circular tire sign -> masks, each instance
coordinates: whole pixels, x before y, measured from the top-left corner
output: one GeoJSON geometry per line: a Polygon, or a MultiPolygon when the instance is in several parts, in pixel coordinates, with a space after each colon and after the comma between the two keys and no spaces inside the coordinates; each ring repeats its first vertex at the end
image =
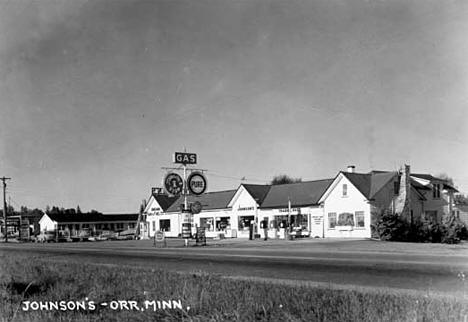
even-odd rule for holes
{"type": "Polygon", "coordinates": [[[187,181],[188,189],[190,193],[196,195],[200,195],[204,193],[206,191],[207,187],[207,182],[205,176],[200,172],[192,172],[189,176],[187,181]]]}
{"type": "Polygon", "coordinates": [[[191,210],[192,214],[196,214],[200,213],[202,209],[202,205],[199,201],[195,201],[195,202],[191,204],[191,210]]]}
{"type": "Polygon", "coordinates": [[[179,174],[175,173],[169,173],[164,177],[163,186],[164,188],[169,195],[172,195],[177,196],[181,194],[183,189],[183,180],[181,176],[179,174]]]}

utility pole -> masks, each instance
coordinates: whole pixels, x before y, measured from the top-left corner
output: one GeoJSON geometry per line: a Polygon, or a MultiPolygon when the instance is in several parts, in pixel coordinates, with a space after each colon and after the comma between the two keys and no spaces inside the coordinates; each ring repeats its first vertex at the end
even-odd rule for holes
{"type": "Polygon", "coordinates": [[[3,208],[4,226],[4,230],[5,242],[8,242],[7,229],[7,213],[6,194],[6,182],[7,180],[11,180],[11,178],[4,177],[0,178],[1,179],[3,183],[3,208]]]}

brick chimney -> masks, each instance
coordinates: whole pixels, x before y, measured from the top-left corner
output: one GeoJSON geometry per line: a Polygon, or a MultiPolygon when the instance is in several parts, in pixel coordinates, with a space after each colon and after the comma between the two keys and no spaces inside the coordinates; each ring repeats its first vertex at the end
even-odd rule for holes
{"type": "Polygon", "coordinates": [[[409,220],[411,215],[410,212],[410,191],[411,187],[410,182],[410,165],[405,165],[403,170],[400,170],[400,177],[399,192],[396,198],[395,203],[395,212],[401,216],[409,220]]]}

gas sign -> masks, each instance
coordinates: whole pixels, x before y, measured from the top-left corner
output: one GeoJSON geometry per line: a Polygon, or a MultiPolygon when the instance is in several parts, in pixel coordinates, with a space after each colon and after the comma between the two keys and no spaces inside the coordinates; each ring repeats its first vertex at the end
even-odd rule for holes
{"type": "Polygon", "coordinates": [[[163,182],[163,186],[167,193],[170,195],[178,196],[182,193],[184,184],[182,178],[179,174],[171,172],[165,175],[163,182]]]}
{"type": "Polygon", "coordinates": [[[187,183],[188,189],[191,194],[200,195],[204,193],[206,191],[207,187],[207,182],[205,176],[200,172],[195,171],[190,174],[188,178],[187,183]]]}
{"type": "Polygon", "coordinates": [[[195,153],[175,152],[174,155],[174,163],[182,164],[186,165],[189,164],[196,164],[197,162],[197,156],[195,153]]]}

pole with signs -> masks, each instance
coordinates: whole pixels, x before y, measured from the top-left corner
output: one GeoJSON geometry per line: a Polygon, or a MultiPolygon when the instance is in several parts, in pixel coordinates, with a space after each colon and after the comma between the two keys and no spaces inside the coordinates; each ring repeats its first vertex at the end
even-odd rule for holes
{"type": "Polygon", "coordinates": [[[184,218],[183,217],[182,232],[182,236],[185,240],[185,246],[188,247],[188,238],[190,238],[191,232],[191,212],[188,206],[188,202],[187,197],[188,193],[187,182],[187,164],[192,164],[193,165],[197,163],[197,155],[194,153],[189,153],[185,152],[175,152],[173,159],[174,163],[181,164],[183,165],[183,185],[182,194],[184,197],[184,208],[182,213],[184,218]]]}
{"type": "MultiPolygon", "coordinates": [[[[202,169],[188,169],[186,165],[195,165],[197,162],[197,156],[195,153],[179,152],[175,152],[173,156],[173,162],[183,166],[183,177],[174,172],[168,172],[163,180],[163,187],[167,194],[171,196],[184,196],[184,203],[181,207],[182,219],[182,236],[185,240],[185,246],[188,246],[188,239],[191,238],[191,231],[192,217],[194,213],[201,211],[202,206],[198,201],[189,206],[188,199],[188,194],[198,195],[203,194],[206,190],[207,186],[207,182],[205,177],[202,169]],[[190,170],[190,174],[187,177],[187,170],[190,170]]],[[[180,168],[163,168],[161,169],[172,170],[180,170],[180,168]]]]}

